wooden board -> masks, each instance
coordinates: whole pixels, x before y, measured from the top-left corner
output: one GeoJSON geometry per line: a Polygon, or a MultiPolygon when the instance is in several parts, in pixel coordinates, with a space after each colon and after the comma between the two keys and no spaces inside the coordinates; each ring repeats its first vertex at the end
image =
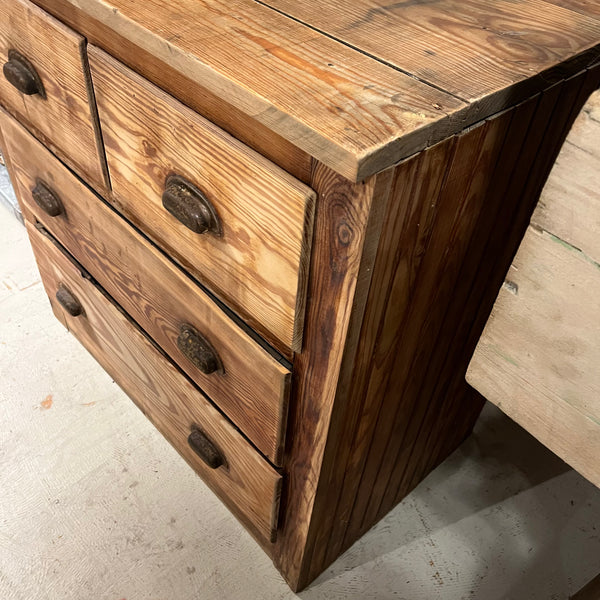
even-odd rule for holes
{"type": "MultiPolygon", "coordinates": [[[[331,168],[353,180],[361,180],[466,127],[520,101],[598,60],[600,21],[585,14],[539,0],[487,2],[483,0],[435,0],[431,2],[399,2],[390,7],[380,1],[326,2],[270,2],[207,0],[144,3],[143,9],[135,0],[35,0],[77,27],[102,47],[124,60],[138,48],[153,60],[149,73],[170,91],[181,90],[183,81],[224,99],[228,103],[331,168]],[[157,75],[159,60],[174,77],[171,89],[168,77],[157,75]],[[289,9],[293,19],[270,7],[289,9]],[[181,28],[181,15],[195,26],[181,28]]],[[[146,72],[140,58],[135,66],[146,72]]]]}
{"type": "Polygon", "coordinates": [[[110,300],[50,239],[28,223],[28,229],[45,288],[56,316],[90,352],[201,477],[257,537],[266,547],[276,531],[281,477],[246,441],[236,430],[110,300]],[[188,445],[187,438],[193,425],[200,427],[224,455],[226,464],[214,470],[208,467],[188,445]],[[55,298],[59,284],[66,286],[76,297],[84,308],[84,314],[77,317],[69,316],[55,298]]]}
{"type": "Polygon", "coordinates": [[[551,233],[571,245],[579,249],[594,261],[600,263],[600,195],[599,191],[600,155],[600,92],[595,92],[587,103],[571,130],[532,218],[532,222],[535,226],[551,233]]]}
{"type": "Polygon", "coordinates": [[[284,439],[290,378],[290,371],[239,327],[191,280],[108,206],[80,182],[39,143],[11,118],[0,111],[0,118],[11,160],[12,173],[25,214],[41,222],[93,276],[102,286],[210,397],[260,450],[275,463],[280,462],[284,439]],[[182,354],[176,343],[182,323],[189,323],[208,339],[219,355],[225,371],[205,375],[182,354]],[[30,194],[38,179],[44,180],[59,196],[66,212],[63,216],[50,217],[39,208],[30,194]]]}
{"type": "Polygon", "coordinates": [[[600,257],[597,233],[600,220],[600,178],[598,169],[600,158],[600,122],[590,117],[600,104],[600,93],[595,93],[578,118],[563,148],[501,291],[469,367],[467,379],[471,385],[592,482],[600,486],[600,378],[597,367],[600,361],[600,319],[600,257]]]}
{"type": "Polygon", "coordinates": [[[585,15],[600,18],[600,4],[595,0],[544,0],[547,2],[579,12],[585,15]]]}
{"type": "MultiPolygon", "coordinates": [[[[439,0],[424,2],[403,1],[392,3],[382,0],[328,0],[317,2],[290,0],[264,0],[267,4],[322,31],[461,99],[470,102],[484,98],[522,82],[529,87],[527,94],[531,93],[531,77],[598,45],[600,41],[600,21],[570,10],[548,4],[542,0],[515,1],[511,0],[439,0]]],[[[519,99],[513,93],[512,99],[515,103],[519,99]]],[[[551,81],[546,73],[546,85],[551,81]]],[[[498,110],[504,107],[495,103],[498,110]]]]}
{"type": "Polygon", "coordinates": [[[112,185],[115,206],[220,298],[285,353],[301,350],[308,264],[312,231],[315,195],[312,190],[99,50],[90,47],[90,60],[112,185]],[[161,199],[167,177],[173,173],[182,176],[202,190],[214,207],[221,221],[222,235],[198,234],[187,228],[164,209],[161,199]]]}
{"type": "Polygon", "coordinates": [[[4,76],[0,75],[0,103],[28,127],[84,178],[102,189],[107,187],[104,158],[98,131],[96,111],[90,86],[84,38],[26,0],[3,0],[0,4],[0,61],[3,65],[8,59],[8,51],[13,48],[23,55],[33,64],[43,84],[46,98],[42,98],[39,94],[26,96],[13,87],[4,76]]]}

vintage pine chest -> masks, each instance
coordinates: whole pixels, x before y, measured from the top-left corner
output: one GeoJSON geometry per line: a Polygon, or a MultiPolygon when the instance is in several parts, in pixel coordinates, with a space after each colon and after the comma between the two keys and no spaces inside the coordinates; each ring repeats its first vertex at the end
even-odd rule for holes
{"type": "Polygon", "coordinates": [[[544,183],[569,128],[589,94],[600,85],[600,5],[592,0],[432,0],[426,1],[190,0],[2,0],[0,7],[0,137],[53,312],[84,345],[255,537],[294,590],[302,589],[408,493],[469,434],[483,401],[464,381],[467,365],[544,183]]]}

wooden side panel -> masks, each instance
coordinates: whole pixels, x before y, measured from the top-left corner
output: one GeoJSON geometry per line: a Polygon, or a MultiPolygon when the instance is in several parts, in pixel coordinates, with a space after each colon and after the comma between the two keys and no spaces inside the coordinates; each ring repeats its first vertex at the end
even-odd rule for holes
{"type": "MultiPolygon", "coordinates": [[[[471,430],[484,401],[465,384],[464,377],[471,353],[485,323],[482,314],[489,311],[508,265],[512,259],[547,175],[574,117],[597,78],[597,72],[585,72],[574,78],[557,84],[536,97],[402,163],[393,172],[382,221],[383,226],[374,263],[370,264],[364,315],[351,326],[361,328],[357,348],[347,351],[341,364],[336,399],[330,419],[330,435],[323,457],[303,559],[295,584],[302,588],[387,512],[455,448],[471,430]],[[346,383],[342,376],[351,373],[346,383]]],[[[312,411],[304,398],[293,400],[304,402],[304,412],[295,406],[297,415],[312,411]]],[[[300,452],[292,447],[290,461],[300,452]]],[[[311,377],[310,370],[300,377],[311,377]]],[[[353,339],[352,327],[347,338],[353,339]]]]}
{"type": "Polygon", "coordinates": [[[0,64],[7,63],[9,50],[16,50],[23,55],[33,64],[42,82],[46,97],[37,94],[29,96],[23,94],[11,85],[6,78],[0,75],[0,103],[28,127],[71,166],[88,181],[105,189],[108,185],[105,172],[104,156],[97,126],[97,119],[92,91],[89,85],[89,75],[85,50],[85,41],[81,36],[26,0],[3,0],[0,4],[0,64]]]}
{"type": "MultiPolygon", "coordinates": [[[[551,88],[541,96],[535,119],[530,126],[507,193],[507,197],[519,196],[518,202],[506,204],[501,201],[493,217],[494,223],[474,279],[478,284],[469,295],[480,305],[474,318],[462,318],[458,328],[460,340],[456,347],[462,358],[458,367],[450,360],[446,360],[436,385],[435,394],[443,394],[447,400],[440,415],[434,417],[438,424],[451,421],[461,420],[463,398],[472,396],[474,391],[465,384],[463,376],[482,332],[506,273],[528,225],[530,217],[571,126],[592,92],[600,86],[600,65],[551,88]]],[[[431,449],[427,465],[417,462],[415,472],[431,468],[461,440],[440,436],[438,426],[434,425],[425,442],[431,449]]],[[[413,479],[419,480],[416,474],[413,479]]]]}
{"type": "Polygon", "coordinates": [[[90,59],[112,184],[115,206],[255,328],[284,352],[301,351],[307,274],[315,195],[309,188],[134,73],[100,50],[90,47],[90,59]],[[163,207],[162,198],[167,177],[173,174],[182,176],[200,189],[212,204],[219,217],[222,231],[221,235],[195,233],[177,220],[163,207]]]}
{"type": "Polygon", "coordinates": [[[239,327],[188,277],[64,167],[36,140],[11,118],[0,110],[0,118],[11,157],[13,178],[19,194],[21,204],[29,218],[39,220],[92,275],[102,286],[211,398],[261,451],[275,463],[280,461],[285,429],[290,371],[239,327]],[[219,356],[224,370],[205,375],[179,350],[177,340],[181,324],[189,323],[209,340],[219,356]],[[59,196],[65,213],[56,217],[49,216],[34,202],[31,191],[41,179],[59,196]]]}
{"type": "Polygon", "coordinates": [[[58,247],[50,238],[28,224],[28,229],[45,287],[56,315],[99,362],[194,469],[242,521],[267,549],[276,529],[281,477],[244,439],[235,429],[140,331],[58,247]],[[201,428],[225,457],[225,464],[214,470],[208,467],[188,445],[187,438],[193,425],[201,428]],[[83,307],[84,313],[75,318],[65,312],[55,297],[59,284],[66,286],[77,298],[83,307]]]}

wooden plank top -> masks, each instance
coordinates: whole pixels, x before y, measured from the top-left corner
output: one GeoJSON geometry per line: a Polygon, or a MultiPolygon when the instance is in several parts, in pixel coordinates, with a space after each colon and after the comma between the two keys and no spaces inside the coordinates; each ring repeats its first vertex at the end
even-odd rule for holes
{"type": "Polygon", "coordinates": [[[596,3],[579,0],[406,0],[390,3],[379,0],[265,0],[173,0],[169,2],[130,0],[35,0],[39,5],[64,18],[86,35],[90,22],[110,28],[118,37],[164,62],[191,81],[218,96],[349,179],[361,180],[477,121],[503,109],[600,60],[600,17],[596,3]]]}

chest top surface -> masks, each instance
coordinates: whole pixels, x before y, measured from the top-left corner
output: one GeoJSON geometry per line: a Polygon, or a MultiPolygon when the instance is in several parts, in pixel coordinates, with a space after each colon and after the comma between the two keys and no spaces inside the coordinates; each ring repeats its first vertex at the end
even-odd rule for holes
{"type": "Polygon", "coordinates": [[[395,2],[380,0],[226,0],[35,0],[51,12],[74,10],[81,25],[88,20],[107,28],[247,114],[349,179],[359,180],[388,167],[402,159],[585,68],[600,61],[600,4],[595,0],[402,0],[395,2]]]}

